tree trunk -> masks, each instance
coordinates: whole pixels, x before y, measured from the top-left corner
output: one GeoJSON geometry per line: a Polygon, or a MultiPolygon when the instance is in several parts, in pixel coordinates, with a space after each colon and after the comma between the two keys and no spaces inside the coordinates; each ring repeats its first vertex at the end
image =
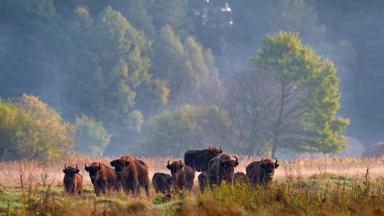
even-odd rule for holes
{"type": "Polygon", "coordinates": [[[284,109],[286,93],[286,87],[285,82],[281,82],[281,91],[280,106],[279,111],[278,118],[276,122],[275,126],[273,130],[273,134],[272,149],[272,157],[275,157],[275,155],[277,148],[279,144],[279,139],[281,127],[283,113],[284,109]]]}

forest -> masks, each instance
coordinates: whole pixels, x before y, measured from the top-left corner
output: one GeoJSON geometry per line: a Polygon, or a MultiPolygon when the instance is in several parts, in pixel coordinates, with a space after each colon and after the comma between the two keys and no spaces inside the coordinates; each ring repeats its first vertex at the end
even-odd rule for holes
{"type": "Polygon", "coordinates": [[[0,160],[31,159],[51,160],[75,153],[96,156],[120,155],[126,153],[142,156],[167,156],[182,155],[186,149],[198,149],[211,146],[220,146],[227,151],[239,154],[274,156],[281,151],[335,154],[343,150],[347,136],[357,138],[367,147],[383,139],[384,111],[384,63],[381,59],[384,54],[384,26],[383,1],[377,0],[196,0],[0,0],[0,160]]]}

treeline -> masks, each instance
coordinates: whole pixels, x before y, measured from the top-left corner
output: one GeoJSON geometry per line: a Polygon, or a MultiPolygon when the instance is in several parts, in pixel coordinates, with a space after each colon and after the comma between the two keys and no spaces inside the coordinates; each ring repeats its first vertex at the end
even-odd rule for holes
{"type": "MultiPolygon", "coordinates": [[[[297,151],[336,152],[343,148],[342,134],[347,122],[336,117],[339,106],[339,95],[335,67],[317,54],[334,57],[338,66],[355,74],[349,51],[338,52],[353,47],[354,42],[331,37],[338,29],[324,16],[325,10],[336,2],[298,1],[254,1],[136,0],[65,1],[53,0],[5,0],[0,2],[0,75],[0,90],[2,98],[14,98],[26,93],[37,96],[60,113],[63,118],[77,128],[77,142],[70,145],[78,152],[95,155],[116,154],[128,151],[133,154],[165,155],[178,154],[188,148],[199,148],[210,145],[220,145],[235,152],[253,154],[270,154],[281,148],[297,151]],[[303,44],[296,34],[282,33],[272,35],[280,30],[300,33],[303,44]],[[318,53],[303,45],[311,44],[318,53]],[[344,49],[334,48],[332,43],[344,49]],[[276,55],[278,51],[287,55],[276,55]]],[[[342,8],[348,5],[353,9],[354,3],[340,3],[334,7],[342,8]]],[[[353,92],[348,92],[345,99],[352,103],[353,92]]]]}

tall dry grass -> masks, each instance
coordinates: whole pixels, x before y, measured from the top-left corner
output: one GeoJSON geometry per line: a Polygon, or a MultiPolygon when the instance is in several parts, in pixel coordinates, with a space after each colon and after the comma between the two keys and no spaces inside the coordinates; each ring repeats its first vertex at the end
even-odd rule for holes
{"type": "MultiPolygon", "coordinates": [[[[276,215],[384,215],[384,181],[383,177],[384,158],[370,159],[324,157],[320,158],[301,158],[289,161],[279,161],[280,166],[276,171],[276,179],[271,189],[259,188],[254,189],[246,185],[224,185],[211,191],[207,190],[204,194],[198,191],[197,184],[192,192],[181,192],[173,195],[171,199],[155,193],[152,188],[149,199],[142,193],[140,197],[134,198],[121,193],[116,193],[105,196],[95,197],[88,175],[83,168],[85,163],[100,161],[108,164],[113,158],[98,158],[76,157],[65,160],[53,162],[25,161],[4,162],[0,163],[0,215],[132,215],[276,215]],[[64,196],[62,187],[63,169],[64,164],[71,165],[78,164],[84,177],[85,191],[81,197],[64,196]]],[[[162,158],[140,158],[150,166],[150,177],[156,172],[168,172],[165,167],[168,160],[172,161],[178,158],[166,157],[162,158]]],[[[236,171],[244,171],[247,164],[260,158],[239,156],[240,164],[236,171]]]]}
{"type": "MultiPolygon", "coordinates": [[[[60,161],[43,162],[39,161],[20,161],[0,162],[0,185],[9,189],[16,189],[26,188],[30,186],[61,186],[64,175],[62,171],[65,164],[70,165],[78,165],[81,173],[84,177],[84,184],[90,184],[90,180],[87,173],[84,169],[84,163],[90,164],[95,161],[99,161],[109,165],[109,162],[115,158],[103,157],[98,158],[82,157],[78,156],[60,161]]],[[[384,157],[368,159],[352,158],[342,158],[322,157],[320,158],[300,158],[292,160],[279,160],[280,166],[275,173],[275,177],[277,180],[286,178],[307,177],[318,174],[328,173],[342,176],[358,178],[363,178],[368,168],[371,178],[384,178],[384,157]]],[[[150,179],[155,172],[161,172],[170,173],[166,168],[167,160],[172,161],[180,158],[166,157],[157,158],[151,157],[141,157],[141,159],[147,163],[149,167],[150,179]]],[[[251,162],[261,158],[246,156],[239,156],[240,165],[235,170],[245,172],[246,166],[251,162]]]]}

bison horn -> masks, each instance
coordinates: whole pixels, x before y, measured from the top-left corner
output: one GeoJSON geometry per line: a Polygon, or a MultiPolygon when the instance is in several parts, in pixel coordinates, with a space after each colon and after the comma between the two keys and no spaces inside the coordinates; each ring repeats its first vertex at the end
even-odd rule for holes
{"type": "Polygon", "coordinates": [[[236,162],[238,162],[238,157],[235,155],[234,157],[236,158],[236,162]]]}
{"type": "Polygon", "coordinates": [[[276,165],[278,161],[276,157],[274,157],[275,161],[275,163],[276,165]]]}
{"type": "Polygon", "coordinates": [[[85,162],[85,170],[87,168],[87,164],[85,162]]]}
{"type": "Polygon", "coordinates": [[[68,168],[67,167],[65,163],[64,169],[68,168]]]}
{"type": "Polygon", "coordinates": [[[261,158],[261,164],[263,164],[263,160],[265,159],[261,158]]]}
{"type": "Polygon", "coordinates": [[[220,145],[219,147],[219,151],[222,151],[222,149],[220,145]]]}
{"type": "Polygon", "coordinates": [[[167,165],[171,165],[170,164],[168,159],[167,165]]]}
{"type": "Polygon", "coordinates": [[[99,166],[97,167],[101,168],[101,163],[99,161],[99,166]]]}

